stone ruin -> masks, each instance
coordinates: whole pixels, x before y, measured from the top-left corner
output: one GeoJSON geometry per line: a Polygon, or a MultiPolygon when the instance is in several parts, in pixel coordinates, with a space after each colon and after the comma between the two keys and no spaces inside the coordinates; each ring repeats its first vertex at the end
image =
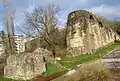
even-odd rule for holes
{"type": "Polygon", "coordinates": [[[52,53],[45,49],[40,48],[36,49],[33,53],[26,53],[13,55],[9,56],[7,60],[7,64],[4,68],[4,76],[10,78],[18,80],[22,79],[20,80],[26,80],[31,79],[37,75],[41,75],[42,73],[46,71],[46,61],[52,62],[51,61],[54,59],[50,59],[50,55],[52,55],[52,53]]]}
{"type": "Polygon", "coordinates": [[[100,48],[105,46],[115,41],[113,40],[116,40],[116,36],[118,39],[116,32],[114,31],[109,27],[108,27],[99,20],[96,16],[89,12],[84,10],[77,10],[79,11],[74,11],[69,14],[68,17],[67,25],[70,30],[67,38],[67,43],[69,51],[74,55],[72,56],[80,54],[92,53],[99,49],[100,48]]]}

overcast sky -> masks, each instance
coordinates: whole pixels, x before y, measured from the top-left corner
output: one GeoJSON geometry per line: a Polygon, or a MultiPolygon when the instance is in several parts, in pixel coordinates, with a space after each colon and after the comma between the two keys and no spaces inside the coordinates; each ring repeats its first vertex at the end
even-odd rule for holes
{"type": "MultiPolygon", "coordinates": [[[[60,9],[59,14],[59,20],[61,25],[64,26],[62,25],[66,22],[68,13],[72,12],[71,11],[83,9],[93,12],[98,15],[104,16],[109,19],[112,20],[120,20],[120,0],[8,0],[11,1],[11,4],[15,11],[15,26],[17,29],[16,25],[20,25],[21,22],[24,22],[24,17],[25,19],[24,14],[26,12],[32,12],[33,8],[36,7],[40,6],[44,6],[48,4],[54,4],[59,5],[60,9]]],[[[2,30],[3,29],[2,22],[3,9],[2,0],[0,0],[0,30],[2,30]]]]}

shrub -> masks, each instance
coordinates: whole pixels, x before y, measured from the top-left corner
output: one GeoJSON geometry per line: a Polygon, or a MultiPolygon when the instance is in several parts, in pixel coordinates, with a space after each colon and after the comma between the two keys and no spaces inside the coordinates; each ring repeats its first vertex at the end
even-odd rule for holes
{"type": "Polygon", "coordinates": [[[95,62],[90,62],[82,65],[81,67],[77,69],[75,73],[67,77],[65,81],[114,81],[112,77],[113,77],[111,72],[106,65],[103,64],[99,61],[93,61],[95,62]]]}

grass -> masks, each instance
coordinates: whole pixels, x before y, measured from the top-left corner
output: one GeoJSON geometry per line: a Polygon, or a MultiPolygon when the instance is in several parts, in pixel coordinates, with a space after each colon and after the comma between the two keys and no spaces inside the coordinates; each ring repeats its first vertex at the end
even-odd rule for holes
{"type": "Polygon", "coordinates": [[[70,76],[66,76],[66,79],[63,81],[117,81],[113,79],[115,78],[113,77],[115,77],[112,73],[108,67],[99,61],[91,61],[93,62],[84,63],[81,67],[77,68],[75,73],[71,74],[70,76]]]}
{"type": "Polygon", "coordinates": [[[75,69],[76,71],[76,72],[68,76],[67,75],[65,76],[61,76],[51,81],[115,81],[117,80],[113,80],[113,75],[114,75],[109,68],[98,60],[96,61],[92,61],[85,63],[83,63],[81,67],[75,69]]]}
{"type": "Polygon", "coordinates": [[[0,81],[17,81],[12,79],[6,78],[4,76],[0,76],[0,81]]]}
{"type": "Polygon", "coordinates": [[[66,68],[71,68],[75,66],[76,65],[87,62],[89,61],[98,59],[105,55],[109,52],[116,48],[116,47],[120,45],[120,41],[118,41],[114,43],[103,48],[99,49],[96,53],[90,54],[86,54],[73,57],[69,57],[61,58],[63,59],[59,62],[66,68]]]}
{"type": "Polygon", "coordinates": [[[80,64],[94,60],[96,60],[107,54],[109,52],[116,48],[116,47],[120,45],[120,41],[118,41],[105,47],[100,49],[95,53],[91,54],[86,54],[73,57],[66,57],[61,59],[63,60],[59,61],[63,67],[57,67],[56,65],[48,63],[47,66],[47,70],[44,74],[43,72],[43,76],[51,74],[59,71],[64,69],[68,69],[73,67],[79,64],[80,64]],[[64,67],[66,68],[63,68],[64,67]]]}
{"type": "Polygon", "coordinates": [[[46,66],[47,68],[46,72],[45,72],[41,75],[45,76],[56,72],[64,69],[63,67],[59,67],[54,64],[49,63],[48,62],[46,66]]]}
{"type": "MultiPolygon", "coordinates": [[[[120,45],[120,41],[118,41],[114,43],[103,48],[99,49],[96,53],[90,54],[86,54],[73,57],[66,57],[61,59],[63,60],[59,61],[63,67],[59,67],[53,64],[49,63],[47,63],[47,64],[46,67],[47,65],[47,70],[44,74],[43,72],[43,76],[45,76],[59,71],[65,69],[71,68],[75,66],[76,65],[80,64],[94,60],[98,59],[105,55],[109,52],[116,48],[116,47],[120,45]],[[63,68],[64,67],[66,68],[63,68]]],[[[13,79],[6,78],[2,76],[0,77],[0,81],[17,81],[15,80],[11,80],[13,79]]]]}

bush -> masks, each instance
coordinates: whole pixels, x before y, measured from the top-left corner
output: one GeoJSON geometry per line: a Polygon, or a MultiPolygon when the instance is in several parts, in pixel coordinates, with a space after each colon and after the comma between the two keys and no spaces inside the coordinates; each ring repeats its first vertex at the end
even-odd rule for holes
{"type": "Polygon", "coordinates": [[[114,81],[112,77],[113,77],[111,72],[106,65],[105,65],[98,61],[93,61],[95,62],[91,62],[84,64],[78,69],[77,70],[75,73],[67,77],[65,81],[114,81]]]}

